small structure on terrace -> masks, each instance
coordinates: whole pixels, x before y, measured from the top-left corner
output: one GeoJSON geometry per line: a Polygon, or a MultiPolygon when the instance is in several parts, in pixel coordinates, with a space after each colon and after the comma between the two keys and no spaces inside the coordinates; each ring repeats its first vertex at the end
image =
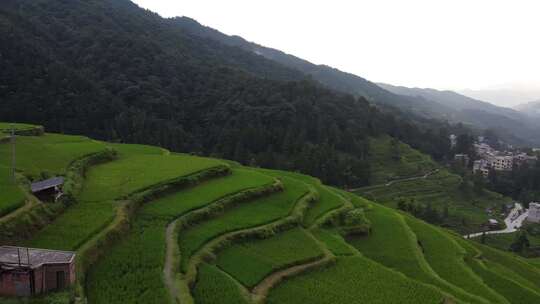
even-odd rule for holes
{"type": "Polygon", "coordinates": [[[55,201],[62,196],[62,186],[64,183],[64,177],[56,177],[53,178],[37,182],[31,184],[31,190],[34,195],[39,199],[43,201],[55,201]]]}
{"type": "Polygon", "coordinates": [[[61,290],[73,284],[76,278],[75,267],[75,252],[40,249],[6,246],[0,246],[0,296],[30,296],[42,294],[50,291],[61,290]]]}

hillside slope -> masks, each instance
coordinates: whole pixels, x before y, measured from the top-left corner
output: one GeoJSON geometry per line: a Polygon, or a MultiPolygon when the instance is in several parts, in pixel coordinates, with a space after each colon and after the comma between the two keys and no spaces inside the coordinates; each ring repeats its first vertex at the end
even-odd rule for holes
{"type": "MultiPolygon", "coordinates": [[[[540,301],[540,270],[522,258],[480,245],[402,213],[346,192],[325,186],[314,178],[296,173],[247,167],[232,162],[171,153],[159,147],[94,142],[99,146],[115,152],[113,157],[98,163],[87,163],[85,175],[70,174],[71,166],[63,170],[74,154],[61,151],[82,151],[89,147],[86,141],[80,140],[58,150],[45,151],[41,157],[29,158],[19,170],[22,175],[47,166],[50,155],[58,156],[54,173],[66,176],[66,184],[74,183],[79,185],[70,204],[58,203],[64,211],[58,213],[37,208],[49,204],[34,199],[34,220],[46,213],[49,217],[45,227],[33,228],[36,233],[12,235],[10,242],[17,245],[29,244],[45,248],[77,250],[78,288],[30,300],[0,299],[1,303],[67,303],[70,298],[78,303],[86,298],[89,303],[274,303],[481,303],[535,303],[540,301]]],[[[1,226],[4,234],[34,226],[25,213],[14,216],[18,226],[1,226]]],[[[56,143],[65,135],[48,134],[23,138],[31,142],[56,143]]],[[[0,148],[9,145],[0,142],[0,148]]]]}

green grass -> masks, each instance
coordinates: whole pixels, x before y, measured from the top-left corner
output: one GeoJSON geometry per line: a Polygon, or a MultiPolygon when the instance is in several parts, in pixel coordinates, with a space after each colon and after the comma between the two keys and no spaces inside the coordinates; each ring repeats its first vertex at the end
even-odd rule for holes
{"type": "Polygon", "coordinates": [[[287,280],[278,285],[270,292],[267,303],[271,304],[276,303],[302,304],[307,303],[313,304],[342,303],[376,303],[385,304],[398,303],[402,304],[431,303],[442,303],[444,298],[443,294],[431,286],[420,284],[363,257],[340,257],[335,265],[305,273],[287,280]]]}
{"type": "Polygon", "coordinates": [[[243,295],[238,285],[229,277],[215,266],[204,263],[200,268],[198,274],[197,283],[193,291],[193,295],[197,304],[213,304],[217,303],[236,304],[248,304],[248,302],[243,295]]]}
{"type": "Polygon", "coordinates": [[[133,295],[141,294],[145,295],[139,300],[134,298],[133,303],[144,303],[150,299],[152,303],[166,303],[166,293],[162,281],[162,272],[165,256],[165,232],[167,224],[176,218],[194,209],[202,207],[227,195],[251,188],[258,187],[272,183],[273,179],[267,176],[251,170],[238,168],[233,170],[231,175],[209,180],[197,186],[174,193],[144,205],[139,212],[134,222],[135,228],[128,236],[113,247],[92,269],[88,277],[89,287],[90,303],[125,303],[124,299],[133,299],[133,295]],[[130,272],[129,269],[138,269],[134,272],[130,272]]]}
{"type": "Polygon", "coordinates": [[[103,201],[115,199],[141,189],[176,177],[183,176],[205,169],[222,164],[220,161],[211,159],[178,154],[170,155],[131,153],[127,153],[121,151],[119,159],[114,161],[103,164],[93,167],[87,172],[86,181],[79,199],[82,201],[103,201]]]}
{"type": "Polygon", "coordinates": [[[417,243],[416,237],[412,232],[401,215],[393,210],[384,207],[374,203],[372,208],[366,215],[372,224],[372,233],[367,237],[357,237],[349,239],[349,243],[355,247],[363,254],[373,260],[400,272],[413,279],[436,286],[442,290],[454,295],[458,298],[471,303],[481,303],[484,301],[467,293],[461,289],[441,279],[428,264],[424,258],[417,243]]]}
{"type": "MultiPolygon", "coordinates": [[[[44,172],[51,174],[59,175],[63,174],[71,162],[76,159],[86,155],[104,150],[106,146],[104,143],[98,142],[82,136],[77,136],[54,134],[46,134],[42,136],[21,136],[17,137],[16,146],[16,169],[27,175],[37,178],[44,172]]],[[[7,161],[11,159],[11,145],[0,144],[0,165],[8,166],[7,161]]]]}
{"type": "Polygon", "coordinates": [[[531,258],[526,260],[528,261],[528,262],[534,266],[538,267],[540,270],[540,258],[531,258]]]}
{"type": "Polygon", "coordinates": [[[300,181],[286,177],[281,177],[285,187],[284,191],[251,201],[243,203],[237,207],[225,212],[220,216],[201,223],[181,232],[179,236],[179,246],[182,258],[182,271],[186,272],[188,260],[199,248],[212,239],[226,233],[242,229],[249,228],[269,223],[284,217],[288,215],[294,207],[296,202],[308,191],[307,187],[300,181]]]}
{"type": "Polygon", "coordinates": [[[397,178],[401,178],[422,175],[438,167],[438,165],[428,156],[412,148],[406,144],[399,142],[397,146],[399,151],[400,159],[394,159],[395,154],[391,144],[391,138],[387,136],[381,136],[383,137],[371,138],[369,144],[369,157],[372,175],[370,183],[373,184],[385,183],[390,180],[397,178]]]}
{"type": "Polygon", "coordinates": [[[323,253],[314,240],[305,233],[302,229],[297,228],[282,233],[267,239],[261,240],[254,240],[233,245],[220,252],[216,264],[220,268],[235,278],[240,282],[247,287],[252,288],[270,274],[276,271],[292,266],[301,264],[321,258],[323,253]]]}
{"type": "Polygon", "coordinates": [[[406,221],[409,227],[411,227],[420,242],[425,258],[433,270],[443,279],[452,284],[461,288],[469,293],[482,297],[492,303],[507,303],[505,299],[498,294],[483,283],[481,279],[465,264],[464,259],[466,251],[453,240],[451,236],[437,228],[414,218],[407,216],[406,221]]]}
{"type": "Polygon", "coordinates": [[[0,166],[0,218],[5,215],[11,212],[24,205],[25,197],[23,192],[18,185],[12,182],[10,172],[8,168],[0,166]]]}
{"type": "Polygon", "coordinates": [[[7,133],[11,132],[12,128],[17,131],[20,130],[25,130],[32,129],[36,127],[35,125],[19,123],[12,123],[0,122],[0,133],[5,132],[3,133],[7,133]]]}

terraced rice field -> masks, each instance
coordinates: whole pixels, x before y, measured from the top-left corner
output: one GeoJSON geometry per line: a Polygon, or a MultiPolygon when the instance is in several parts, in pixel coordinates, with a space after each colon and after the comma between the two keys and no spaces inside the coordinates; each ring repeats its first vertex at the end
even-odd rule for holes
{"type": "Polygon", "coordinates": [[[319,246],[302,230],[299,228],[287,231],[273,237],[266,239],[246,242],[234,245],[219,253],[216,265],[236,279],[246,287],[251,288],[261,281],[270,274],[279,270],[304,263],[321,258],[323,253],[319,246]]]}
{"type": "Polygon", "coordinates": [[[415,219],[408,217],[407,222],[417,236],[420,243],[426,259],[434,271],[443,279],[452,284],[461,288],[469,293],[482,297],[492,303],[508,303],[507,300],[483,283],[483,282],[465,263],[464,258],[467,252],[455,242],[450,236],[446,235],[437,228],[415,219]]]}
{"type": "MultiPolygon", "coordinates": [[[[39,178],[44,173],[51,175],[58,174],[64,174],[66,169],[73,160],[89,154],[99,152],[105,150],[106,144],[81,136],[77,136],[54,134],[47,134],[40,136],[18,136],[16,142],[16,168],[24,174],[35,178],[39,178]]],[[[0,143],[0,160],[11,160],[11,146],[0,143]]]]}
{"type": "Polygon", "coordinates": [[[400,199],[414,200],[417,204],[430,205],[442,213],[444,208],[448,208],[449,216],[444,223],[462,234],[468,233],[472,231],[480,231],[482,225],[490,218],[495,216],[489,216],[485,211],[486,208],[494,208],[498,211],[502,205],[512,200],[501,195],[488,191],[484,191],[481,195],[474,193],[470,195],[464,195],[460,189],[461,177],[442,169],[440,171],[426,178],[396,182],[389,185],[385,184],[362,188],[355,192],[359,195],[364,196],[390,207],[396,208],[400,199]]]}
{"type": "Polygon", "coordinates": [[[444,295],[436,288],[413,281],[374,262],[364,257],[345,257],[339,259],[335,265],[306,273],[290,279],[280,284],[270,292],[267,303],[269,303],[357,303],[443,303],[444,295]]]}
{"type": "Polygon", "coordinates": [[[370,139],[370,147],[369,158],[371,166],[372,175],[371,184],[376,184],[385,183],[394,179],[422,175],[438,167],[436,163],[428,156],[422,154],[403,143],[398,142],[395,146],[391,144],[392,139],[388,135],[370,139]],[[397,159],[396,155],[399,155],[399,159],[397,159]]]}
{"type": "Polygon", "coordinates": [[[417,237],[411,230],[405,221],[402,215],[382,206],[374,204],[372,209],[367,213],[368,219],[379,229],[375,230],[369,238],[354,238],[349,240],[351,244],[357,248],[361,253],[374,260],[388,267],[396,270],[418,281],[436,286],[442,290],[454,295],[457,298],[470,303],[486,303],[483,300],[455,286],[440,278],[427,262],[419,245],[417,237]]]}
{"type": "Polygon", "coordinates": [[[247,304],[249,303],[238,284],[226,274],[213,265],[203,264],[199,271],[196,288],[195,286],[193,294],[199,304],[212,304],[216,303],[239,304],[247,304]]]}
{"type": "Polygon", "coordinates": [[[206,206],[219,199],[243,190],[264,186],[274,182],[271,177],[250,170],[240,169],[234,169],[231,175],[220,178],[212,179],[192,188],[169,195],[147,204],[142,207],[135,221],[135,227],[128,237],[114,247],[108,255],[89,274],[89,291],[91,303],[122,303],[127,298],[134,294],[144,294],[148,296],[136,299],[132,299],[133,303],[144,303],[149,300],[167,302],[168,295],[162,283],[162,271],[165,258],[165,235],[167,225],[173,220],[192,210],[206,206]],[[143,278],[147,284],[133,284],[136,277],[143,278]],[[137,274],[129,273],[125,269],[137,269],[137,274]]]}
{"type": "MultiPolygon", "coordinates": [[[[16,160],[15,164],[18,175],[23,175],[35,179],[42,179],[45,177],[64,174],[66,169],[73,160],[89,154],[101,151],[105,149],[105,144],[91,140],[85,137],[53,134],[46,134],[42,136],[17,136],[16,143],[16,160]]],[[[21,185],[13,183],[11,175],[11,162],[12,148],[10,144],[0,143],[0,218],[24,205],[25,197],[26,197],[21,185]]],[[[18,125],[19,129],[24,129],[34,127],[29,125],[18,125]]],[[[0,127],[5,126],[10,124],[2,124],[0,127]]]]}
{"type": "Polygon", "coordinates": [[[299,199],[308,192],[308,188],[301,182],[287,177],[281,177],[285,188],[283,192],[277,193],[249,202],[243,204],[227,212],[216,218],[204,222],[186,230],[181,232],[179,236],[179,246],[182,258],[182,271],[186,271],[189,258],[208,241],[214,238],[229,232],[237,230],[244,229],[266,224],[287,216],[292,210],[299,199]]]}
{"type": "MultiPolygon", "coordinates": [[[[220,303],[243,304],[264,303],[437,303],[540,303],[540,270],[537,261],[524,259],[462,238],[452,233],[350,193],[323,185],[315,178],[295,173],[249,168],[230,162],[232,169],[229,175],[215,175],[193,186],[181,188],[157,196],[136,208],[129,198],[130,194],[184,176],[223,165],[224,161],[172,153],[157,147],[138,145],[108,144],[79,137],[48,134],[39,138],[21,138],[21,143],[58,156],[42,155],[32,158],[31,150],[22,148],[21,173],[36,177],[44,172],[63,174],[72,160],[110,146],[118,151],[118,159],[91,167],[87,172],[82,192],[75,203],[30,239],[20,241],[29,246],[78,251],[80,260],[88,258],[83,248],[102,246],[90,253],[100,255],[79,277],[84,280],[78,290],[83,290],[89,304],[152,303],[220,303]],[[345,235],[338,223],[320,225],[320,219],[344,206],[361,208],[371,223],[371,230],[364,235],[345,235]],[[249,191],[268,189],[276,183],[276,178],[282,181],[283,189],[259,193],[257,197],[245,197],[228,206],[220,203],[249,191]],[[315,193],[318,200],[301,209],[305,198],[315,193]],[[130,224],[114,230],[109,230],[123,218],[130,224]],[[265,230],[271,223],[287,223],[287,226],[265,230]],[[242,237],[224,240],[226,236],[242,233],[242,237]],[[120,212],[124,206],[132,206],[129,213],[120,212]]],[[[444,199],[438,192],[454,179],[443,173],[428,180],[433,189],[414,189],[416,182],[389,189],[371,188],[372,193],[390,199],[397,193],[437,200],[444,199]]],[[[403,156],[403,172],[429,168],[429,161],[411,152],[403,156]],[[415,161],[419,167],[410,167],[415,161]]],[[[56,293],[29,303],[65,303],[76,294],[75,289],[62,293],[56,293]]],[[[0,195],[0,217],[2,195],[16,201],[20,194],[3,191],[0,195]]],[[[28,302],[0,299],[1,303],[20,304],[28,302]]]]}

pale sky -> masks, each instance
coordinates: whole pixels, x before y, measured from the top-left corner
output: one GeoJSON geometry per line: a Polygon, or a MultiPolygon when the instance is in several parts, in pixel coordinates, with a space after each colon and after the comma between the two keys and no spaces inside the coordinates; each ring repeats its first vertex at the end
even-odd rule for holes
{"type": "MultiPolygon", "coordinates": [[[[229,35],[239,35],[250,41],[281,50],[318,64],[326,64],[358,75],[373,81],[413,87],[426,87],[459,90],[511,89],[518,88],[540,92],[540,1],[536,0],[407,0],[382,0],[358,1],[334,0],[330,1],[280,0],[267,1],[247,0],[135,0],[134,2],[165,17],[187,16],[229,35]]],[[[518,103],[508,100],[507,104],[518,103]]]]}

